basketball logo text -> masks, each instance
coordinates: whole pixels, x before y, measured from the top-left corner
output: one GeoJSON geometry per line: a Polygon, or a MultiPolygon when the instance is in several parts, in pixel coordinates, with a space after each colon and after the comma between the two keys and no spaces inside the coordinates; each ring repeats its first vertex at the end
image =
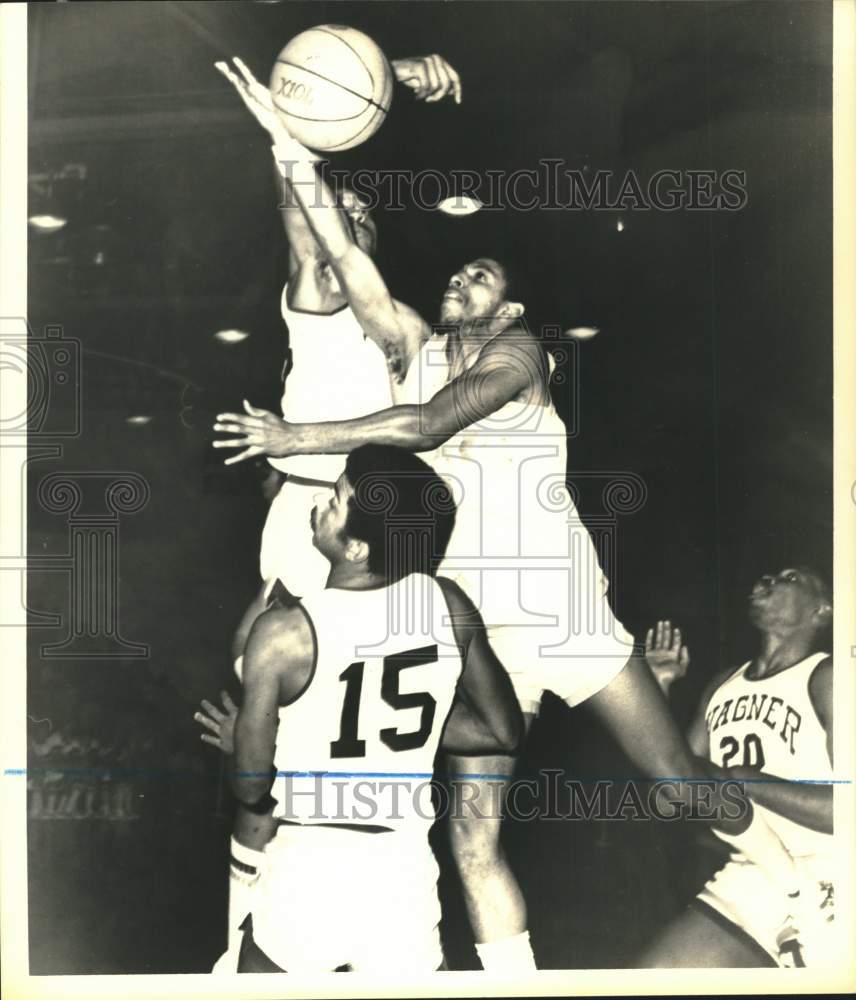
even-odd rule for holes
{"type": "Polygon", "coordinates": [[[304,83],[291,79],[285,78],[281,78],[279,84],[278,96],[293,100],[299,101],[308,105],[312,103],[314,98],[312,88],[304,83]]]}
{"type": "Polygon", "coordinates": [[[709,732],[712,733],[725,723],[741,721],[759,721],[774,731],[778,731],[780,738],[788,747],[792,756],[795,752],[794,737],[801,727],[802,718],[799,712],[780,698],[763,693],[760,697],[743,695],[735,700],[731,699],[712,707],[707,713],[706,719],[709,732]],[[784,714],[778,711],[782,705],[785,709],[784,714]]]}

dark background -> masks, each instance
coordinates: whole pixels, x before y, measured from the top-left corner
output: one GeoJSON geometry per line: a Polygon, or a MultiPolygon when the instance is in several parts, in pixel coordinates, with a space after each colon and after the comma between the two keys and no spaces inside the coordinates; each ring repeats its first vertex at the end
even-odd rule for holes
{"type": "MultiPolygon", "coordinates": [[[[380,264],[394,294],[432,317],[447,277],[474,252],[509,251],[531,283],[532,322],[600,326],[601,335],[569,354],[555,398],[564,416],[579,408],[569,473],[633,471],[647,483],[646,505],[618,521],[613,596],[620,618],[638,634],[660,616],[682,623],[693,659],[690,677],[675,696],[682,724],[712,671],[752,654],[753,635],[744,618],[745,594],[760,572],[802,562],[831,569],[831,5],[823,3],[420,3],[37,4],[29,6],[30,212],[54,209],[69,220],[63,231],[30,240],[30,322],[35,332],[52,323],[80,342],[82,433],[63,442],[63,455],[30,462],[30,557],[68,552],[69,516],[45,511],[35,492],[49,472],[133,471],[146,478],[152,495],[142,511],[119,519],[120,627],[124,639],[149,645],[147,659],[49,658],[41,648],[63,637],[57,628],[33,627],[28,669],[32,793],[29,866],[31,972],[205,972],[223,946],[229,804],[215,751],[200,744],[191,713],[229,681],[229,637],[256,584],[259,535],[265,512],[257,468],[224,469],[210,445],[212,414],[248,399],[274,408],[284,344],[278,304],[286,264],[267,139],[213,67],[214,60],[239,53],[263,79],[286,40],[311,24],[341,22],[367,31],[390,56],[440,51],[462,74],[464,104],[419,105],[398,86],[389,120],[369,143],[336,159],[339,167],[513,169],[553,156],[580,170],[635,171],[643,181],[658,169],[744,170],[748,199],[741,211],[503,212],[456,220],[426,211],[379,212],[380,264]],[[76,793],[62,768],[101,766],[107,776],[79,779],[76,793]],[[88,793],[105,806],[101,817],[70,819],[88,793]],[[251,332],[242,344],[225,346],[211,335],[230,326],[251,332]],[[40,181],[72,164],[85,166],[85,180],[40,181]]],[[[509,828],[509,849],[528,898],[535,953],[542,967],[620,966],[683,903],[712,860],[687,849],[686,833],[639,823],[541,823],[509,828]]],[[[548,695],[520,770],[558,766],[574,776],[627,777],[633,770],[582,709],[571,712],[548,695]]],[[[33,565],[27,600],[32,612],[69,615],[69,580],[33,565]]],[[[444,879],[446,936],[452,967],[475,967],[454,879],[444,879]]],[[[583,515],[601,514],[598,482],[578,480],[583,515]]],[[[50,400],[61,419],[71,403],[50,400]]]]}

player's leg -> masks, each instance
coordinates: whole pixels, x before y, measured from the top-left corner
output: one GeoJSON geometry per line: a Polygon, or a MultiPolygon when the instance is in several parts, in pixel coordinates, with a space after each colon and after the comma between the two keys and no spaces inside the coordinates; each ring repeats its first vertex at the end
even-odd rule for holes
{"type": "MultiPolygon", "coordinates": [[[[663,797],[687,806],[692,805],[692,782],[709,778],[703,762],[693,756],[670,711],[664,696],[643,659],[633,656],[611,681],[588,699],[588,703],[628,756],[644,773],[655,779],[685,778],[691,780],[664,784],[660,789],[663,797]]],[[[764,867],[790,891],[799,890],[799,877],[792,858],[774,832],[752,808],[748,797],[744,799],[746,810],[735,813],[733,800],[726,804],[719,786],[711,785],[711,802],[716,818],[711,825],[718,836],[735,846],[749,858],[764,867]]]]}
{"type": "MultiPolygon", "coordinates": [[[[450,813],[449,830],[452,853],[461,879],[465,903],[482,965],[488,971],[532,971],[535,967],[528,935],[526,903],[500,841],[503,805],[513,774],[515,759],[507,756],[483,757],[448,756],[448,764],[453,805],[450,813]]],[[[524,722],[527,733],[534,717],[533,713],[524,711],[524,722]]]]}
{"type": "Polygon", "coordinates": [[[685,912],[675,919],[646,949],[634,965],[641,968],[736,968],[775,967],[776,963],[747,933],[702,903],[694,901],[685,912]]]}
{"type": "MultiPolygon", "coordinates": [[[[213,974],[230,974],[236,972],[242,939],[241,925],[251,910],[252,890],[258,878],[264,846],[273,834],[276,826],[271,817],[254,815],[238,804],[230,844],[230,855],[227,914],[227,948],[212,968],[213,974]]],[[[242,653],[252,626],[256,619],[266,608],[269,586],[264,583],[244,613],[233,638],[232,652],[236,674],[241,677],[242,653]]]]}

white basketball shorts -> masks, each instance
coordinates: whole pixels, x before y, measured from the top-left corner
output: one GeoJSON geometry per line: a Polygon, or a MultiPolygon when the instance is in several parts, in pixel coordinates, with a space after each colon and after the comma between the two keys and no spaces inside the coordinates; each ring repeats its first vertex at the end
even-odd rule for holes
{"type": "Polygon", "coordinates": [[[756,864],[734,853],[725,866],[708,881],[696,898],[750,935],[781,966],[786,967],[800,964],[793,947],[787,947],[787,927],[795,928],[801,961],[808,967],[832,966],[837,943],[834,931],[834,891],[827,861],[822,862],[812,857],[796,857],[795,861],[804,886],[797,901],[791,900],[773,880],[756,864]]]}
{"type": "Polygon", "coordinates": [[[424,831],[376,833],[321,827],[282,825],[266,848],[262,873],[254,891],[252,916],[254,942],[278,966],[292,973],[331,971],[347,963],[356,972],[416,974],[438,970],[443,960],[439,931],[441,913],[437,889],[438,867],[424,831]]]}
{"type": "Polygon", "coordinates": [[[593,543],[584,525],[573,535],[571,556],[494,558],[458,568],[445,563],[440,573],[457,581],[480,610],[487,627],[488,640],[510,676],[523,712],[537,713],[543,691],[550,690],[573,708],[601,690],[623,669],[634,650],[634,639],[616,618],[608,598],[609,583],[600,566],[593,543]]]}

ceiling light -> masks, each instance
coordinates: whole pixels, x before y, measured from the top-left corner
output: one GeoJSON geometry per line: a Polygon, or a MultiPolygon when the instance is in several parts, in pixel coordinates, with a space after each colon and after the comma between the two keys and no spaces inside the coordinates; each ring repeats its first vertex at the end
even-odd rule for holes
{"type": "Polygon", "coordinates": [[[133,425],[145,425],[151,422],[152,418],[150,415],[144,415],[133,415],[126,418],[126,423],[133,425]]]}
{"type": "Polygon", "coordinates": [[[225,329],[214,334],[214,338],[221,342],[229,345],[239,343],[245,340],[251,335],[247,332],[235,329],[225,329]]]}
{"type": "Polygon", "coordinates": [[[456,216],[464,216],[474,214],[482,208],[482,204],[478,199],[464,195],[455,195],[457,196],[447,198],[439,202],[437,206],[438,210],[446,214],[456,216]]]}
{"type": "Polygon", "coordinates": [[[31,227],[42,232],[54,232],[64,227],[68,221],[64,218],[49,214],[37,214],[29,217],[28,221],[31,227]]]}

